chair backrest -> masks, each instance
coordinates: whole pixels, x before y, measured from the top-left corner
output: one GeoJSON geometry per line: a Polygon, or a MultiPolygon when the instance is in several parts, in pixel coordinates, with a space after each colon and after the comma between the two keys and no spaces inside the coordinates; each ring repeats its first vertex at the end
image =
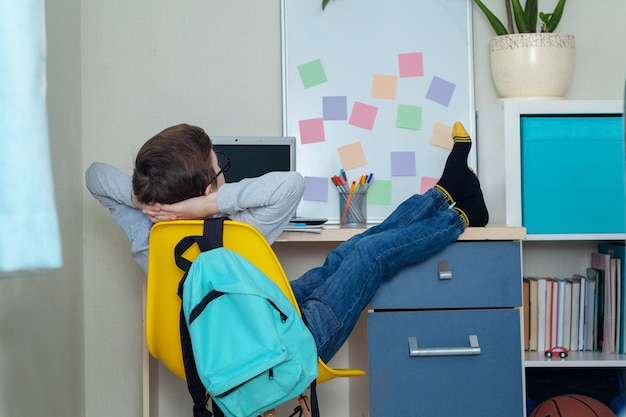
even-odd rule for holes
{"type": "MultiPolygon", "coordinates": [[[[170,222],[161,222],[154,225],[151,231],[149,249],[146,307],[146,334],[148,350],[156,358],[162,361],[167,368],[181,378],[186,379],[182,357],[179,322],[181,301],[177,294],[179,282],[184,274],[174,262],[174,248],[179,241],[186,236],[198,236],[203,234],[203,220],[181,220],[170,222]]],[[[298,305],[288,280],[280,263],[271,247],[262,235],[253,227],[244,223],[227,220],[224,224],[223,246],[240,254],[254,264],[279,286],[299,312],[298,305]]],[[[319,371],[318,384],[339,376],[351,376],[364,375],[363,371],[352,369],[332,369],[319,359],[319,371]]],[[[199,254],[196,244],[185,253],[186,259],[193,260],[199,254]]]]}

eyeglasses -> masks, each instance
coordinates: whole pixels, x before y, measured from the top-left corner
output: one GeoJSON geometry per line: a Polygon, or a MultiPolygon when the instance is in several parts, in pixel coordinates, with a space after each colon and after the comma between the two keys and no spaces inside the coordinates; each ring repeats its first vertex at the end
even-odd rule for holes
{"type": "Polygon", "coordinates": [[[226,172],[229,170],[231,162],[230,160],[224,153],[220,152],[215,152],[220,169],[216,175],[214,177],[209,183],[210,184],[214,182],[221,174],[226,172]]]}

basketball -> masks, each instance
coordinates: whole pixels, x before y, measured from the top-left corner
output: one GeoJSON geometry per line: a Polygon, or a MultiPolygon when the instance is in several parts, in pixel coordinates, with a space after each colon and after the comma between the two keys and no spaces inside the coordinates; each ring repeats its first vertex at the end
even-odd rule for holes
{"type": "Polygon", "coordinates": [[[593,398],[587,396],[575,394],[567,394],[553,397],[546,400],[539,404],[531,413],[529,417],[616,417],[612,410],[601,402],[593,398]]]}

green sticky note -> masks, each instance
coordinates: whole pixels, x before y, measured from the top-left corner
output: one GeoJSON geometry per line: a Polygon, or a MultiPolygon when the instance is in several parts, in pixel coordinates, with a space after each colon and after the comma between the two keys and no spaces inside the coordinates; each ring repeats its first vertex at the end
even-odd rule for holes
{"type": "Polygon", "coordinates": [[[301,65],[297,67],[303,84],[304,88],[308,88],[327,82],[327,78],[321,61],[322,60],[318,59],[301,65]]]}
{"type": "Polygon", "coordinates": [[[401,128],[417,130],[421,130],[422,118],[422,107],[418,106],[405,105],[399,104],[397,111],[396,127],[401,128]]]}
{"type": "Polygon", "coordinates": [[[374,205],[391,205],[391,186],[392,184],[390,180],[375,180],[368,189],[367,196],[367,203],[374,205]]]}

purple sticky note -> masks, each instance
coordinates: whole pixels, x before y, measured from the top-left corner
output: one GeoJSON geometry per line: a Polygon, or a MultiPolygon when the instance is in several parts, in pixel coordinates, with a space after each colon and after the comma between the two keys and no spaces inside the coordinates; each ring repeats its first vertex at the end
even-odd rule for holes
{"type": "Polygon", "coordinates": [[[432,80],[426,95],[426,98],[442,105],[448,106],[454,92],[456,85],[453,83],[438,77],[434,76],[432,80]]]}
{"type": "Polygon", "coordinates": [[[320,201],[324,202],[328,201],[328,185],[330,182],[330,178],[316,177],[305,177],[305,189],[303,195],[303,200],[310,201],[320,201]]]}
{"type": "Polygon", "coordinates": [[[322,98],[323,102],[323,120],[347,120],[347,96],[326,96],[322,98]]]}
{"type": "Polygon", "coordinates": [[[416,176],[416,163],[415,152],[391,152],[391,176],[416,176]]]}

